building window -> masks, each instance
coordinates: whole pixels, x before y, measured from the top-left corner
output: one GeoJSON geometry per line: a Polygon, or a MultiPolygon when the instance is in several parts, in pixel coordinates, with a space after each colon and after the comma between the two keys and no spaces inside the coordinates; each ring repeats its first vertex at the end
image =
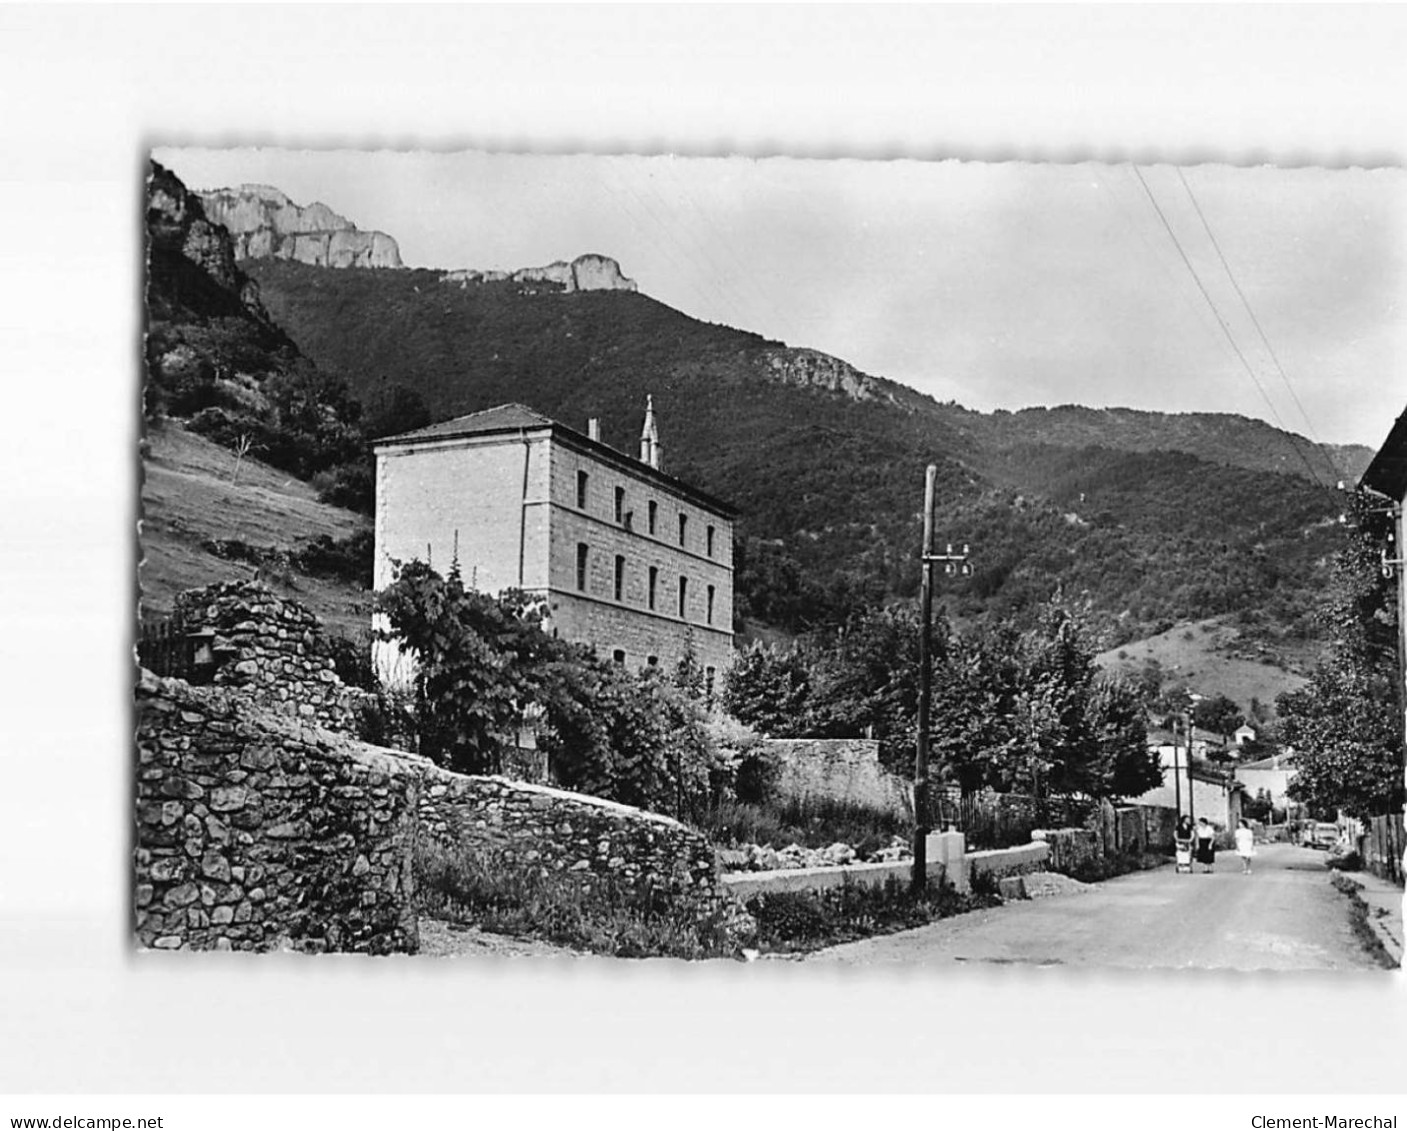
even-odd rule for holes
{"type": "Polygon", "coordinates": [[[658,504],[652,500],[648,504],[648,533],[651,535],[656,535],[658,504]]]}
{"type": "Polygon", "coordinates": [[[680,618],[686,617],[687,597],[687,577],[681,576],[679,581],[678,596],[678,614],[680,618]]]}
{"type": "Polygon", "coordinates": [[[654,667],[658,666],[658,656],[654,655],[649,655],[647,658],[647,665],[650,667],[654,667]]]}
{"type": "Polygon", "coordinates": [[[715,541],[715,526],[709,525],[706,530],[706,552],[708,557],[714,557],[715,541]]]}
{"type": "Polygon", "coordinates": [[[633,511],[627,511],[624,516],[624,526],[627,531],[633,530],[633,511]]]}
{"type": "Polygon", "coordinates": [[[708,625],[713,623],[715,597],[715,588],[712,584],[707,587],[707,596],[706,617],[708,625]]]}
{"type": "Polygon", "coordinates": [[[623,592],[625,568],[625,557],[618,555],[615,557],[614,580],[614,599],[619,602],[623,600],[623,592]]]}
{"type": "Polygon", "coordinates": [[[577,505],[578,509],[585,510],[587,507],[588,483],[589,478],[587,472],[578,470],[577,475],[577,505]]]}
{"type": "Polygon", "coordinates": [[[623,487],[617,486],[614,493],[614,519],[617,524],[623,523],[624,519],[624,510],[625,490],[623,487]]]}
{"type": "Polygon", "coordinates": [[[624,650],[616,649],[613,653],[613,659],[615,663],[623,665],[626,660],[626,654],[624,650]]]}
{"type": "Polygon", "coordinates": [[[656,607],[656,600],[659,568],[652,565],[649,569],[648,582],[648,608],[653,611],[656,607]]]}
{"type": "Polygon", "coordinates": [[[678,543],[681,547],[685,546],[686,541],[687,521],[687,515],[680,514],[678,521],[678,543]]]}
{"type": "Polygon", "coordinates": [[[584,543],[577,543],[576,575],[577,589],[584,592],[587,588],[588,555],[589,551],[588,545],[584,543]]]}

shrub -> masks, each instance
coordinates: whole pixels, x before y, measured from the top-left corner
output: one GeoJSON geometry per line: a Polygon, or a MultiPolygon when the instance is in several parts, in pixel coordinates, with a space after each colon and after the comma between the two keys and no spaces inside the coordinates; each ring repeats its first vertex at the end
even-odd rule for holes
{"type": "Polygon", "coordinates": [[[415,864],[423,905],[491,932],[534,937],[603,955],[628,958],[669,957],[692,959],[740,956],[740,946],[748,934],[746,918],[727,906],[705,911],[673,900],[666,891],[629,887],[613,877],[577,872],[560,872],[524,865],[501,853],[449,850],[433,842],[418,846],[415,864]]]}
{"type": "Polygon", "coordinates": [[[318,492],[319,501],[369,515],[374,513],[375,491],[375,471],[369,457],[342,464],[314,476],[314,485],[318,492]]]}
{"type": "Polygon", "coordinates": [[[960,896],[949,884],[930,886],[916,895],[906,881],[891,877],[881,885],[868,886],[850,883],[824,890],[758,893],[744,904],[757,923],[757,941],[760,949],[778,951],[804,951],[851,940],[925,925],[931,922],[996,902],[993,895],[974,892],[971,896],[960,896]]]}
{"type": "Polygon", "coordinates": [[[289,554],[295,567],[310,575],[347,582],[369,590],[373,583],[374,531],[361,530],[344,539],[334,539],[327,534],[320,535],[305,546],[289,554]]]}
{"type": "Polygon", "coordinates": [[[365,639],[358,641],[339,634],[331,633],[324,635],[322,644],[332,658],[337,675],[345,685],[375,692],[380,685],[372,666],[370,656],[370,641],[365,639]]]}
{"type": "Polygon", "coordinates": [[[852,802],[827,799],[790,799],[780,803],[770,800],[755,802],[723,798],[698,818],[696,824],[710,839],[725,846],[750,843],[779,848],[795,843],[807,848],[823,848],[840,841],[850,845],[861,857],[889,845],[895,835],[906,837],[912,831],[908,818],[852,802]]]}
{"type": "Polygon", "coordinates": [[[372,688],[373,695],[356,703],[354,707],[354,727],[357,737],[363,742],[386,748],[418,752],[418,745],[414,716],[409,706],[408,697],[378,685],[372,688]]]}

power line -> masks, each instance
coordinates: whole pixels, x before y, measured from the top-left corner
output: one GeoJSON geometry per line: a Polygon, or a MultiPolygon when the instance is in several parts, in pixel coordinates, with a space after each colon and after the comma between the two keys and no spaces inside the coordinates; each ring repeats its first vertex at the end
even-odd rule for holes
{"type": "Polygon", "coordinates": [[[1325,450],[1315,430],[1311,418],[1301,401],[1268,338],[1247,297],[1238,282],[1219,244],[1181,167],[1177,167],[1178,176],[1229,279],[1257,331],[1264,346],[1306,425],[1313,440],[1327,459],[1336,478],[1344,478],[1330,451],[1325,450]]]}
{"type": "Polygon", "coordinates": [[[1264,400],[1272,416],[1280,428],[1290,439],[1291,445],[1315,483],[1322,486],[1322,480],[1294,440],[1294,435],[1285,425],[1269,396],[1232,334],[1230,328],[1195,269],[1148,185],[1140,169],[1134,164],[1133,169],[1159,218],[1206,302],[1215,315],[1222,330],[1244,368],[1264,400]]]}

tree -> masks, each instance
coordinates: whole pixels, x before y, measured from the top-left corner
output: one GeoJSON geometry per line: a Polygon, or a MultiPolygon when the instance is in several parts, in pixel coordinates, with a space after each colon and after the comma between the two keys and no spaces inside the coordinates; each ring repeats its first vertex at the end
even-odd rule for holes
{"type": "Polygon", "coordinates": [[[1381,573],[1379,556],[1390,529],[1384,513],[1373,510],[1362,496],[1355,496],[1346,541],[1335,557],[1334,576],[1322,617],[1331,637],[1330,651],[1306,686],[1277,698],[1279,739],[1295,750],[1297,771],[1286,792],[1319,813],[1340,809],[1363,819],[1401,807],[1403,799],[1399,690],[1396,647],[1398,615],[1390,582],[1381,573]]]}
{"type": "Polygon", "coordinates": [[[947,776],[967,791],[987,786],[1004,791],[1028,792],[1041,796],[1053,793],[1081,793],[1096,797],[1135,796],[1162,780],[1156,757],[1148,751],[1142,691],[1136,682],[1101,676],[1094,662],[1094,649],[1076,614],[1056,601],[1045,607],[1034,626],[1022,633],[1009,624],[997,624],[950,640],[938,666],[935,685],[934,746],[947,776]]]}
{"type": "Polygon", "coordinates": [[[1225,743],[1229,741],[1234,732],[1246,721],[1237,704],[1227,696],[1221,693],[1196,701],[1193,711],[1193,719],[1196,726],[1219,735],[1225,743]]]}
{"type": "Polygon", "coordinates": [[[698,700],[651,668],[635,674],[619,664],[600,660],[587,647],[558,640],[541,629],[541,602],[512,590],[497,598],[464,587],[456,565],[445,578],[420,561],[398,565],[395,580],[375,600],[391,626],[385,634],[415,656],[414,716],[422,753],[458,772],[477,773],[498,771],[504,735],[517,728],[529,703],[543,707],[544,726],[540,738],[557,781],[564,787],[679,817],[697,814],[707,799],[713,759],[698,700]]]}
{"type": "Polygon", "coordinates": [[[564,660],[559,643],[540,629],[540,611],[519,593],[496,599],[463,586],[456,567],[446,579],[419,560],[397,566],[395,582],[376,595],[376,609],[387,617],[390,627],[386,637],[396,639],[416,660],[414,698],[421,753],[452,769],[470,773],[496,771],[503,733],[517,726],[525,707],[541,688],[543,667],[564,660]]]}
{"type": "MultiPolygon", "coordinates": [[[[868,734],[879,740],[881,762],[901,773],[911,773],[915,748],[919,678],[919,618],[915,603],[907,602],[854,614],[843,626],[822,635],[811,667],[809,732],[819,737],[856,737],[868,734]]],[[[933,628],[933,653],[941,654],[947,637],[946,621],[939,616],[933,628]]]]}
{"type": "Polygon", "coordinates": [[[1087,705],[1089,725],[1094,737],[1094,747],[1085,792],[1098,797],[1135,797],[1161,784],[1163,773],[1158,754],[1148,747],[1146,716],[1139,688],[1128,681],[1114,678],[1100,678],[1094,683],[1087,705]]]}
{"type": "Polygon", "coordinates": [[[795,737],[805,734],[809,722],[811,677],[809,668],[799,648],[779,650],[756,641],[748,650],[736,656],[723,681],[721,705],[730,715],[761,733],[774,737],[795,737]]]}

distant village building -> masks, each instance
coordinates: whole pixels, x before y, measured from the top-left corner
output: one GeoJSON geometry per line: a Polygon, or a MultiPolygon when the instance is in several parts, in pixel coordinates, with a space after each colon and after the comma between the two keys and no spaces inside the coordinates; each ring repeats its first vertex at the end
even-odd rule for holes
{"type": "MultiPolygon", "coordinates": [[[[714,685],[732,658],[733,627],[733,508],[661,470],[661,447],[652,401],[647,404],[638,460],[603,443],[596,419],[585,436],[521,404],[509,404],[436,424],[376,442],[375,589],[392,582],[394,561],[425,560],[443,574],[456,558],[465,584],[492,594],[514,587],[544,599],[547,629],[562,638],[593,646],[599,656],[635,667],[657,664],[671,670],[691,647],[708,685],[714,685]]],[[[375,659],[379,675],[390,683],[404,682],[409,671],[394,645],[378,644],[375,659]]]]}
{"type": "Polygon", "coordinates": [[[1237,778],[1244,784],[1249,795],[1258,797],[1263,790],[1273,806],[1284,808],[1288,803],[1287,789],[1295,774],[1293,755],[1277,753],[1258,760],[1239,764],[1236,769],[1237,778]]]}
{"type": "Polygon", "coordinates": [[[1236,730],[1233,736],[1236,747],[1244,746],[1248,742],[1254,742],[1257,736],[1257,731],[1252,727],[1248,725],[1243,725],[1236,730]]]}
{"type": "Polygon", "coordinates": [[[1189,778],[1188,753],[1185,741],[1174,742],[1166,732],[1152,731],[1150,735],[1150,749],[1157,754],[1163,775],[1162,784],[1128,800],[1138,804],[1180,809],[1181,813],[1207,818],[1214,824],[1227,829],[1234,828],[1240,817],[1245,787],[1231,775],[1208,764],[1204,759],[1214,746],[1200,736],[1193,739],[1194,758],[1189,778]]]}

